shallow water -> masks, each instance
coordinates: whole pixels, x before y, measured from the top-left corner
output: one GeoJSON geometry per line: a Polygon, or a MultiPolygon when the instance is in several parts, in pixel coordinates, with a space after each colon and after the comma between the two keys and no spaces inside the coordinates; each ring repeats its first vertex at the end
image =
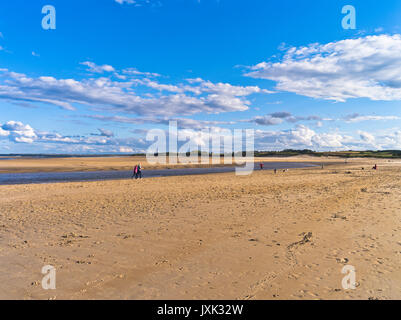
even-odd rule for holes
{"type": "MultiPolygon", "coordinates": [[[[98,181],[107,180],[130,179],[132,176],[132,171],[93,171],[89,172],[53,172],[31,173],[0,173],[0,185],[28,184],[41,183],[70,182],[85,181],[98,181]]],[[[149,170],[145,170],[142,172],[143,178],[148,178],[174,176],[193,175],[218,173],[235,172],[235,167],[213,167],[211,168],[194,168],[172,169],[149,170]]],[[[264,170],[305,168],[317,166],[309,163],[287,162],[266,162],[264,165],[264,170]]],[[[258,162],[255,166],[255,170],[260,170],[258,162]]]]}

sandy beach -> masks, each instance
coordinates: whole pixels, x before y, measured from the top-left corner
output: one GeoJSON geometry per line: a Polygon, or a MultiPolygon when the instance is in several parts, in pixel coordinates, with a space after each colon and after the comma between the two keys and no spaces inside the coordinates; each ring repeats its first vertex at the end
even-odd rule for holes
{"type": "MultiPolygon", "coordinates": [[[[295,169],[288,172],[256,171],[251,175],[239,177],[232,173],[147,179],[139,181],[131,180],[0,186],[0,299],[401,299],[401,162],[353,159],[346,164],[335,164],[324,168],[295,169]],[[57,290],[43,290],[41,284],[43,276],[40,269],[46,265],[55,266],[57,274],[57,290]],[[346,265],[355,266],[356,290],[343,290],[341,269],[346,265]],[[378,163],[379,171],[370,170],[374,163],[378,163]]],[[[37,160],[37,167],[51,169],[70,166],[60,160],[48,168],[49,160],[37,160]]],[[[105,167],[99,164],[93,165],[79,159],[66,161],[83,161],[82,167],[105,167]]],[[[115,161],[106,168],[125,167],[123,163],[115,161]]],[[[25,167],[35,167],[31,163],[25,167]]]]}

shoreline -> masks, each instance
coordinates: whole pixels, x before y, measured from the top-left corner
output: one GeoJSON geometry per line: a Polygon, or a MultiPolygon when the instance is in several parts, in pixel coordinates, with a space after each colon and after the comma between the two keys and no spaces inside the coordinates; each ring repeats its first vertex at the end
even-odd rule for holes
{"type": "MultiPolygon", "coordinates": [[[[24,173],[0,173],[0,185],[34,184],[49,183],[81,182],[92,181],[124,180],[133,179],[132,170],[128,171],[108,171],[54,172],[24,173]]],[[[146,179],[151,178],[165,177],[192,176],[225,173],[234,173],[237,167],[229,166],[212,166],[208,167],[204,167],[184,168],[180,167],[157,170],[153,169],[142,171],[142,178],[146,179]]],[[[306,168],[314,168],[318,167],[316,164],[300,162],[264,162],[264,170],[290,170],[306,168]]],[[[256,163],[254,169],[251,173],[261,170],[256,163]]]]}
{"type": "MultiPolygon", "coordinates": [[[[76,172],[111,171],[127,171],[132,170],[133,166],[138,163],[142,163],[145,170],[175,169],[178,168],[198,168],[221,167],[233,167],[237,164],[224,164],[222,160],[220,164],[207,164],[197,163],[187,164],[183,163],[173,164],[152,164],[148,163],[146,157],[106,157],[74,158],[58,158],[24,159],[8,160],[0,161],[0,174],[5,173],[27,173],[50,172],[76,172]]],[[[265,157],[255,158],[251,161],[255,163],[264,162],[300,162],[333,165],[344,163],[344,160],[339,158],[324,158],[324,159],[306,156],[297,156],[293,157],[265,157]]],[[[347,160],[354,163],[366,163],[366,161],[377,161],[373,159],[362,159],[356,158],[347,160]]],[[[377,160],[378,163],[384,160],[377,160]]]]}

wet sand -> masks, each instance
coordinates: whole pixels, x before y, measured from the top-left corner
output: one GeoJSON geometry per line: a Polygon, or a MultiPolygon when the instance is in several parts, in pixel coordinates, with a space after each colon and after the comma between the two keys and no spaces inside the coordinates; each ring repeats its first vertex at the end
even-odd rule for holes
{"type": "MultiPolygon", "coordinates": [[[[37,183],[73,182],[114,180],[123,179],[133,179],[133,170],[127,171],[116,170],[118,171],[91,171],[53,172],[4,173],[0,173],[0,185],[28,184],[37,183]]],[[[175,168],[167,169],[155,169],[142,171],[142,178],[146,179],[149,178],[173,176],[196,175],[236,172],[237,168],[232,166],[228,166],[192,168],[183,168],[177,165],[175,168]]],[[[264,170],[305,168],[312,167],[316,167],[316,164],[299,162],[265,162],[263,168],[264,170]]],[[[254,163],[254,170],[260,170],[259,165],[254,163]]]]}
{"type": "Polygon", "coordinates": [[[275,175],[272,171],[256,171],[250,176],[239,177],[231,173],[208,175],[158,178],[139,181],[122,180],[116,181],[62,183],[57,184],[0,186],[0,299],[401,299],[401,163],[374,160],[350,160],[348,164],[334,165],[325,169],[296,169],[275,175]],[[45,291],[41,288],[42,267],[49,264],[57,269],[57,289],[45,291]],[[356,290],[344,290],[341,285],[343,265],[355,266],[357,286],[356,290]],[[379,163],[379,171],[370,170],[374,163],[379,163]]]}
{"type": "MultiPolygon", "coordinates": [[[[145,170],[151,170],[171,168],[197,168],[215,166],[210,160],[208,164],[200,164],[200,162],[195,164],[187,164],[183,163],[162,165],[164,164],[158,164],[148,163],[147,159],[143,156],[128,156],[124,157],[95,157],[63,158],[48,158],[42,159],[32,158],[28,158],[9,160],[4,160],[0,161],[0,173],[55,172],[71,172],[94,171],[126,171],[131,170],[135,164],[141,163],[145,170]]],[[[255,158],[254,162],[281,162],[283,161],[298,162],[329,163],[345,161],[337,158],[323,158],[303,156],[284,158],[281,157],[255,158]]],[[[226,166],[221,158],[220,164],[216,165],[226,166]]],[[[234,160],[231,166],[236,164],[234,160]]]]}

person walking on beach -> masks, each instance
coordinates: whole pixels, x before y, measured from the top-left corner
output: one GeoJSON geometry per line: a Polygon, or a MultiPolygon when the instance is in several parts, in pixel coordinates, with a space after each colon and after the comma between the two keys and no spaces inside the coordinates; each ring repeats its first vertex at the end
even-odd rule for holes
{"type": "Polygon", "coordinates": [[[139,164],[137,167],[137,171],[136,180],[139,176],[140,179],[142,179],[142,167],[140,163],[139,164]]]}
{"type": "Polygon", "coordinates": [[[260,163],[260,170],[263,170],[264,166],[264,164],[262,163],[260,163]]]}
{"type": "Polygon", "coordinates": [[[137,167],[138,169],[137,165],[135,165],[133,171],[132,180],[135,176],[135,180],[137,177],[137,167]]]}

